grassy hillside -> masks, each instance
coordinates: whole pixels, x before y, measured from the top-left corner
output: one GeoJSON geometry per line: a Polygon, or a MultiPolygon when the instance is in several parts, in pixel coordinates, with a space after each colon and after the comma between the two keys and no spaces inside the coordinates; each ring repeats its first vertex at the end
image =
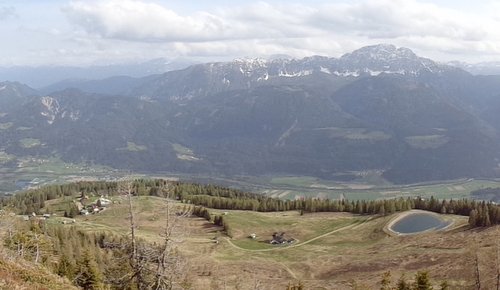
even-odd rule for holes
{"type": "MultiPolygon", "coordinates": [[[[124,285],[122,280],[115,283],[114,277],[127,276],[133,266],[129,255],[131,240],[130,228],[129,193],[138,193],[131,198],[136,235],[145,254],[148,271],[153,270],[160,254],[155,247],[163,244],[166,239],[175,250],[169,251],[187,263],[184,279],[195,289],[224,289],[285,289],[288,283],[302,281],[307,289],[353,289],[354,284],[366,289],[377,289],[383,273],[390,271],[394,281],[403,275],[414,277],[417,272],[428,270],[435,285],[444,280],[458,289],[465,289],[476,282],[478,267],[481,283],[489,287],[496,276],[498,241],[500,227],[470,229],[467,214],[475,212],[475,226],[487,226],[498,222],[499,212],[495,205],[465,200],[445,201],[433,199],[391,199],[367,202],[347,202],[306,199],[283,201],[219,186],[172,182],[158,179],[129,182],[84,182],[46,187],[19,194],[3,202],[5,209],[17,209],[18,213],[50,213],[49,219],[31,217],[31,222],[18,221],[31,229],[27,239],[38,241],[34,231],[45,228],[52,241],[54,250],[45,251],[45,257],[57,263],[59,271],[66,255],[82,265],[88,257],[93,257],[102,273],[116,273],[103,282],[109,285],[124,285]],[[465,216],[448,215],[444,218],[455,223],[444,231],[423,233],[416,235],[397,235],[387,230],[388,225],[410,208],[460,214],[465,216]],[[95,214],[77,215],[77,208],[83,204],[95,214]],[[105,201],[105,208],[93,204],[102,194],[112,202],[105,201]],[[165,226],[177,225],[165,240],[165,226]],[[92,251],[74,251],[84,244],[92,251]],[[64,219],[62,215],[75,216],[76,221],[64,219]],[[273,245],[269,242],[282,239],[287,242],[273,245]],[[183,216],[191,208],[193,215],[183,216]]],[[[21,236],[10,238],[6,246],[13,250],[21,236]]],[[[69,277],[95,267],[85,266],[69,272],[69,277]]],[[[34,252],[31,248],[30,260],[34,260],[34,252]]],[[[287,182],[286,177],[278,182],[287,182]]]]}
{"type": "Polygon", "coordinates": [[[0,289],[25,289],[54,290],[58,289],[62,290],[77,289],[77,287],[73,286],[71,282],[50,272],[49,270],[42,266],[38,266],[20,259],[13,258],[11,254],[0,250],[0,289]]]}
{"type": "Polygon", "coordinates": [[[7,225],[12,225],[17,219],[3,214],[2,211],[0,226],[0,238],[2,239],[2,243],[0,243],[0,289],[27,289],[50,290],[63,290],[78,289],[67,279],[59,276],[51,272],[45,265],[32,263],[34,262],[24,260],[11,251],[5,248],[3,244],[3,239],[7,231],[7,225]]]}
{"type": "MultiPolygon", "coordinates": [[[[231,228],[232,239],[225,235],[221,228],[201,218],[193,217],[180,221],[185,235],[177,247],[189,260],[190,280],[194,289],[219,289],[224,285],[230,289],[250,289],[257,284],[263,289],[285,289],[288,282],[302,280],[308,289],[352,289],[354,284],[370,289],[377,289],[383,272],[391,271],[394,283],[403,274],[410,278],[419,270],[428,270],[435,285],[444,280],[457,289],[465,289],[475,281],[475,259],[477,253],[481,279],[486,287],[492,283],[495,273],[495,260],[491,258],[496,252],[496,241],[500,230],[499,226],[486,229],[470,230],[467,226],[467,217],[448,216],[455,220],[455,227],[451,231],[430,233],[411,236],[395,236],[385,232],[384,227],[394,216],[383,217],[354,215],[346,213],[318,213],[301,215],[297,212],[264,213],[243,211],[229,211],[211,210],[212,215],[222,215],[231,228]],[[274,232],[285,232],[285,237],[296,239],[293,244],[273,246],[268,243],[274,232]],[[248,237],[251,233],[256,233],[256,240],[248,237]],[[214,242],[215,237],[220,243],[214,242]]],[[[140,236],[152,242],[160,240],[160,233],[166,219],[165,211],[166,200],[158,197],[136,197],[133,201],[140,236]]],[[[124,197],[115,197],[115,204],[100,214],[77,218],[76,226],[89,231],[107,231],[124,235],[128,233],[127,206],[124,197]]],[[[179,203],[178,208],[185,206],[179,203]]]]}

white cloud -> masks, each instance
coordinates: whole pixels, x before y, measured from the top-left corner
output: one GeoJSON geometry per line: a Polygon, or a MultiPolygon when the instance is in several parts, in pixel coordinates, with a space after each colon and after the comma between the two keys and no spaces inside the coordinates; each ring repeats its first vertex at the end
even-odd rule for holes
{"type": "Polygon", "coordinates": [[[314,54],[337,56],[365,45],[380,43],[389,43],[410,48],[420,55],[443,61],[455,59],[469,61],[500,60],[500,17],[497,13],[500,1],[487,0],[483,5],[474,5],[467,1],[393,0],[358,0],[270,1],[264,2],[217,0],[214,5],[188,0],[181,1],[159,0],[63,0],[70,1],[61,8],[59,2],[29,1],[18,1],[10,7],[0,6],[1,34],[11,40],[2,44],[1,63],[16,63],[85,64],[96,62],[102,63],[163,57],[187,56],[208,61],[245,56],[251,57],[275,54],[285,54],[301,57],[314,54]]]}
{"type": "Polygon", "coordinates": [[[0,7],[0,21],[9,18],[13,17],[17,17],[17,15],[16,11],[14,7],[9,6],[7,7],[0,7]]]}
{"type": "Polygon", "coordinates": [[[336,31],[342,30],[370,38],[379,38],[392,39],[400,37],[425,36],[435,36],[467,41],[472,40],[481,40],[486,36],[487,32],[481,25],[485,20],[457,11],[440,7],[434,4],[424,3],[412,0],[381,0],[379,1],[364,1],[341,5],[327,5],[312,17],[311,23],[317,26],[324,25],[336,31]]]}
{"type": "Polygon", "coordinates": [[[230,30],[226,22],[221,18],[212,14],[200,12],[191,16],[182,16],[158,4],[132,0],[110,0],[110,1],[88,2],[73,2],[62,9],[72,22],[82,27],[87,31],[108,38],[122,39],[136,41],[202,41],[226,38],[225,34],[230,30]]]}

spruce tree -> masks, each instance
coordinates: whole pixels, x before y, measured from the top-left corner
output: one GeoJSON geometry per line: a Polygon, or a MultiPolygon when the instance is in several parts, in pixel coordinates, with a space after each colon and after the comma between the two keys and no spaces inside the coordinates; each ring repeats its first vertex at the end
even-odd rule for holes
{"type": "Polygon", "coordinates": [[[100,289],[102,285],[103,280],[102,275],[99,269],[97,264],[94,259],[91,255],[89,250],[86,250],[81,258],[77,263],[76,284],[86,290],[100,289]]]}
{"type": "Polygon", "coordinates": [[[440,285],[440,290],[448,290],[450,289],[447,281],[443,281],[440,285]]]}
{"type": "Polygon", "coordinates": [[[383,215],[387,214],[386,213],[384,204],[382,203],[379,208],[378,213],[378,214],[383,215]]]}
{"type": "Polygon", "coordinates": [[[406,282],[406,278],[404,274],[399,278],[397,285],[397,290],[411,290],[410,285],[410,284],[406,282]]]}
{"type": "Polygon", "coordinates": [[[381,290],[390,290],[391,288],[390,283],[391,285],[391,275],[390,271],[388,271],[383,273],[381,282],[381,290]]]}
{"type": "Polygon", "coordinates": [[[59,262],[57,266],[56,273],[62,277],[66,277],[70,279],[73,279],[74,275],[74,266],[71,262],[71,261],[66,254],[62,254],[59,259],[59,262]]]}
{"type": "Polygon", "coordinates": [[[477,211],[475,210],[471,210],[473,211],[470,211],[468,223],[469,223],[470,227],[475,227],[477,224],[477,211]]]}
{"type": "Polygon", "coordinates": [[[419,271],[415,276],[414,290],[432,290],[433,288],[431,285],[428,275],[428,272],[424,271],[419,271]]]}

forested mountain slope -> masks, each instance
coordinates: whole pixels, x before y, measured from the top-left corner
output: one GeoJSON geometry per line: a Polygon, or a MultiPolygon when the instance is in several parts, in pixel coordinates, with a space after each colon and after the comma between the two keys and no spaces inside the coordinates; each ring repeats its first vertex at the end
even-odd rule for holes
{"type": "Polygon", "coordinates": [[[7,167],[15,167],[20,156],[46,157],[55,156],[66,161],[108,165],[115,168],[148,172],[170,171],[227,175],[252,175],[273,174],[306,175],[330,179],[341,173],[372,171],[395,183],[406,183],[467,177],[490,177],[499,175],[500,143],[499,139],[500,81],[496,76],[474,76],[457,68],[440,64],[414,54],[411,50],[390,45],[378,45],[362,48],[340,58],[312,57],[301,59],[239,59],[232,62],[202,64],[141,79],[135,79],[121,89],[119,83],[128,80],[116,78],[100,81],[88,92],[59,86],[60,91],[42,94],[16,83],[1,83],[0,89],[0,126],[0,162],[7,167]]]}

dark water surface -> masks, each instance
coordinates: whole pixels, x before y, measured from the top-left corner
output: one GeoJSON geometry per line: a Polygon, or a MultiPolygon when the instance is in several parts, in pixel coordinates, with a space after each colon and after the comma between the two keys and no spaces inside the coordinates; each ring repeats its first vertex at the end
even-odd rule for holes
{"type": "Polygon", "coordinates": [[[449,225],[449,222],[443,220],[439,216],[432,213],[419,212],[410,214],[402,218],[391,226],[392,231],[404,234],[419,233],[428,230],[437,230],[442,229],[449,225]]]}

